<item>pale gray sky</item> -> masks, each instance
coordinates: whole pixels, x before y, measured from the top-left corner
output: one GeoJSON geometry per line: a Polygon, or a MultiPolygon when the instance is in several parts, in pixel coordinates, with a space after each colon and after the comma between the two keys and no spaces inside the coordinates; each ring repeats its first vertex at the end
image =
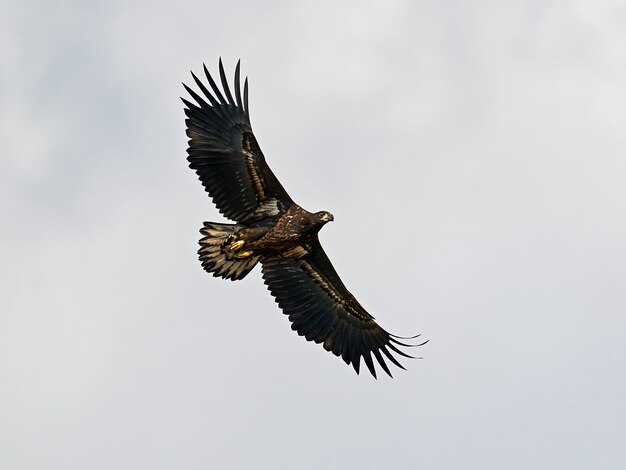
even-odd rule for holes
{"type": "Polygon", "coordinates": [[[33,2],[3,1],[0,24],[0,216],[4,222],[0,252],[0,469],[264,468],[605,469],[625,469],[626,363],[626,7],[620,1],[230,2],[33,2]],[[203,272],[195,254],[202,220],[222,221],[186,162],[181,80],[190,82],[189,69],[200,71],[203,61],[214,71],[220,55],[231,72],[238,58],[250,80],[251,123],[267,159],[294,199],[308,209],[333,211],[336,221],[324,229],[320,238],[346,284],[386,329],[401,334],[422,333],[431,340],[394,380],[357,375],[340,360],[294,334],[263,285],[258,269],[238,284],[216,279],[203,272]]]}

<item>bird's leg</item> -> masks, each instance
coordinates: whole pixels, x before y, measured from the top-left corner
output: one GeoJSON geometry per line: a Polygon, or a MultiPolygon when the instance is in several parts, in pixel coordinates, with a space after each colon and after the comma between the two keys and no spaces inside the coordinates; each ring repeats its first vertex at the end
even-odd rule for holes
{"type": "Polygon", "coordinates": [[[245,241],[241,240],[239,240],[230,244],[228,248],[233,251],[235,251],[241,248],[242,248],[245,243],[245,241]]]}
{"type": "Polygon", "coordinates": [[[249,250],[243,251],[241,249],[245,244],[245,240],[239,240],[229,244],[228,248],[233,254],[234,258],[241,259],[246,258],[252,255],[253,251],[249,250]]]}

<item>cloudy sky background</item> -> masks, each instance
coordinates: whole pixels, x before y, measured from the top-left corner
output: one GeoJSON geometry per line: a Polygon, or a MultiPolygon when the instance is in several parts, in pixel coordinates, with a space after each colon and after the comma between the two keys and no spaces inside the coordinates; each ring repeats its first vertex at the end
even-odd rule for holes
{"type": "Polygon", "coordinates": [[[215,468],[429,468],[433,469],[624,468],[626,321],[626,7],[619,1],[238,2],[4,1],[0,18],[0,388],[0,467],[8,469],[215,468]],[[310,210],[330,209],[336,220],[322,231],[321,240],[346,284],[386,329],[399,334],[421,333],[431,340],[394,380],[357,375],[340,360],[294,334],[263,285],[258,269],[238,284],[215,279],[203,272],[194,254],[202,220],[223,221],[186,165],[181,81],[190,82],[189,69],[200,71],[203,61],[214,71],[220,55],[231,73],[238,57],[249,79],[252,126],[270,164],[294,199],[310,210]]]}

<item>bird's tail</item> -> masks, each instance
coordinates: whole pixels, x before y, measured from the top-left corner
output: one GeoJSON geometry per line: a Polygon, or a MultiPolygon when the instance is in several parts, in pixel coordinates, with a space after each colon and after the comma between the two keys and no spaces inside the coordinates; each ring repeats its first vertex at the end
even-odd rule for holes
{"type": "Polygon", "coordinates": [[[251,271],[262,256],[254,255],[239,258],[235,255],[231,247],[235,234],[242,226],[235,224],[223,224],[208,222],[204,222],[204,227],[199,230],[204,236],[199,242],[201,247],[198,252],[203,268],[214,276],[232,280],[238,280],[243,278],[251,271]]]}

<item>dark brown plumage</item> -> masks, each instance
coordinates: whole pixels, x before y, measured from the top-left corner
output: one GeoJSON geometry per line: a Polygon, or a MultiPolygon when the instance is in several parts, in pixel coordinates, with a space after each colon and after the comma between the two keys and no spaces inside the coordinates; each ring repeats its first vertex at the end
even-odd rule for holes
{"type": "Polygon", "coordinates": [[[260,261],[265,283],[281,308],[292,323],[292,329],[308,340],[323,344],[324,348],[352,365],[358,375],[361,357],[372,374],[376,378],[373,356],[386,373],[392,376],[385,359],[404,369],[393,354],[408,357],[399,347],[419,346],[404,343],[380,327],[343,284],[321,246],[318,237],[319,229],[334,218],[327,212],[310,213],[294,203],[268,166],[251,129],[248,104],[248,84],[246,78],[242,95],[240,83],[240,63],[235,68],[234,97],[229,86],[220,59],[219,68],[221,91],[205,66],[204,72],[212,93],[192,72],[192,77],[204,96],[199,95],[186,85],[184,86],[196,103],[184,99],[187,130],[189,139],[188,160],[220,212],[236,224],[205,223],[201,231],[204,236],[200,241],[199,257],[205,270],[216,276],[232,280],[243,279],[260,261]]]}

